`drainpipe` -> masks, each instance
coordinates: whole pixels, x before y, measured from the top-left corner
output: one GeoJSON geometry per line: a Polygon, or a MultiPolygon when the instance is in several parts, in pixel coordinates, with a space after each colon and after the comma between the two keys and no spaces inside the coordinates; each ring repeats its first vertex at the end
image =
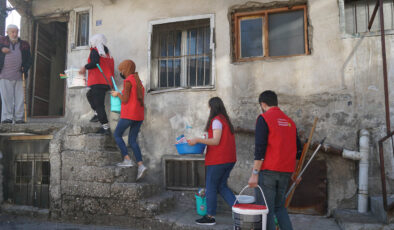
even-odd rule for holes
{"type": "Polygon", "coordinates": [[[369,161],[368,163],[369,149],[369,135],[370,135],[368,131],[364,129],[360,130],[359,148],[360,152],[343,149],[342,156],[345,158],[359,161],[359,176],[358,199],[358,212],[363,213],[367,212],[368,206],[368,169],[369,161]]]}

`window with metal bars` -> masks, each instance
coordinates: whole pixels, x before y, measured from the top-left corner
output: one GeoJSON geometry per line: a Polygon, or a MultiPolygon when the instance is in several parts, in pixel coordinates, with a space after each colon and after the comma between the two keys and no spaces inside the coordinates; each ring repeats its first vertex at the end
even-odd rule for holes
{"type": "Polygon", "coordinates": [[[212,86],[212,60],[210,19],[203,19],[201,20],[194,20],[163,24],[153,26],[152,52],[151,85],[151,89],[161,89],[182,88],[203,87],[212,86]]]}
{"type": "Polygon", "coordinates": [[[82,12],[77,12],[76,15],[76,27],[77,25],[76,44],[78,46],[88,46],[89,44],[89,13],[88,11],[84,11],[82,12]]]}
{"type": "Polygon", "coordinates": [[[174,157],[176,158],[169,158],[165,159],[164,169],[165,175],[165,184],[167,189],[178,190],[195,190],[199,188],[205,188],[205,168],[204,159],[195,159],[191,158],[185,159],[174,157]]]}
{"type": "Polygon", "coordinates": [[[5,154],[5,168],[4,172],[5,176],[5,181],[4,198],[12,204],[33,206],[40,208],[49,208],[50,167],[49,156],[49,145],[50,139],[44,139],[50,137],[32,136],[12,136],[10,139],[6,141],[7,145],[4,150],[5,154]],[[44,138],[42,139],[33,139],[35,138],[44,138]]]}
{"type": "MultiPolygon", "coordinates": [[[[371,19],[374,8],[375,8],[376,0],[344,0],[345,10],[345,25],[346,33],[351,34],[355,34],[372,32],[376,32],[380,31],[380,15],[378,11],[376,15],[375,19],[370,31],[368,31],[368,24],[370,19],[371,19]]],[[[383,0],[384,21],[385,31],[394,30],[394,0],[383,0]]]]}

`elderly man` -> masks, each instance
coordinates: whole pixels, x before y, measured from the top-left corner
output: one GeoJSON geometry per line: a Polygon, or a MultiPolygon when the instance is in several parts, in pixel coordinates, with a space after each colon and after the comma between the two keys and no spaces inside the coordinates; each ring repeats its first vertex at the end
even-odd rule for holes
{"type": "Polygon", "coordinates": [[[19,30],[17,26],[12,24],[7,26],[7,36],[0,38],[0,91],[2,102],[2,106],[1,123],[12,123],[14,119],[16,124],[24,123],[24,92],[22,78],[22,72],[27,73],[28,70],[31,64],[31,60],[30,47],[28,43],[18,38],[18,34],[19,30]]]}

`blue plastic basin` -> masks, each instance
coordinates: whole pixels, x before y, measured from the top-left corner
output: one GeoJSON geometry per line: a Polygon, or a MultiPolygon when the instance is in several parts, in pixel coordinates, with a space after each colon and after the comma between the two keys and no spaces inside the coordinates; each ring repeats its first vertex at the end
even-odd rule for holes
{"type": "Polygon", "coordinates": [[[191,146],[187,143],[180,143],[175,145],[179,154],[201,154],[203,153],[206,146],[205,144],[197,143],[196,145],[192,146],[191,146]]]}

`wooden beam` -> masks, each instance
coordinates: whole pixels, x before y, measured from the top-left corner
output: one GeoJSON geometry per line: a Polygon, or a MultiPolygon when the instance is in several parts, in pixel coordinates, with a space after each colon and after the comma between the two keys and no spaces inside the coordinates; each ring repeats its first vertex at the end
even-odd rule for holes
{"type": "Polygon", "coordinates": [[[12,136],[8,139],[11,140],[49,140],[53,139],[53,135],[19,135],[17,136],[12,136]]]}

